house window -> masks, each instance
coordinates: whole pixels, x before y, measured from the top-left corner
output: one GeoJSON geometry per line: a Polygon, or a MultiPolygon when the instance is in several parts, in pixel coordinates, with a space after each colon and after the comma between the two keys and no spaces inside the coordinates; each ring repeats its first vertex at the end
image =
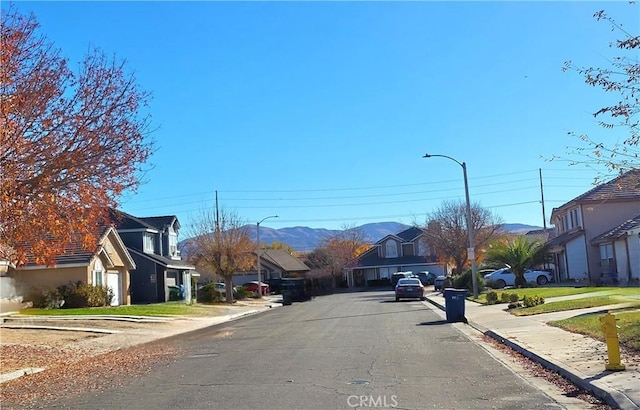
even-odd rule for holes
{"type": "Polygon", "coordinates": [[[610,242],[609,244],[604,244],[600,245],[601,262],[602,272],[604,274],[610,274],[615,272],[615,261],[613,251],[613,246],[610,242]]]}
{"type": "Polygon", "coordinates": [[[143,240],[143,251],[147,253],[154,253],[155,251],[155,238],[153,234],[149,233],[144,233],[143,240]]]}
{"type": "Polygon", "coordinates": [[[177,247],[178,242],[177,235],[173,234],[169,234],[169,255],[172,257],[176,257],[178,254],[178,245],[177,247]]]}
{"type": "Polygon", "coordinates": [[[104,281],[103,283],[104,270],[103,266],[100,260],[98,258],[95,262],[94,267],[92,271],[92,284],[95,286],[103,286],[104,281]]]}
{"type": "Polygon", "coordinates": [[[390,240],[386,242],[386,257],[389,258],[397,258],[398,256],[398,250],[396,242],[392,240],[390,240]]]}

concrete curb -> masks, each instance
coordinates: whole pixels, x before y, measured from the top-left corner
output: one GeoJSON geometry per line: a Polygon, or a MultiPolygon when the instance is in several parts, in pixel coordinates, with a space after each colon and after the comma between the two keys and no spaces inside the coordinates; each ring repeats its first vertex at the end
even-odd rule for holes
{"type": "Polygon", "coordinates": [[[67,327],[57,326],[35,325],[3,324],[0,328],[17,329],[31,329],[44,330],[69,331],[95,333],[111,334],[122,333],[118,330],[114,330],[93,328],[67,327]]]}
{"type": "MultiPolygon", "coordinates": [[[[569,369],[561,363],[557,363],[542,357],[522,346],[500,335],[494,331],[485,328],[477,323],[469,321],[467,324],[481,333],[507,346],[513,350],[534,361],[546,368],[559,374],[572,382],[582,389],[590,392],[599,398],[603,400],[609,405],[624,410],[638,410],[639,408],[623,392],[606,387],[601,387],[595,384],[596,382],[589,381],[584,375],[581,375],[569,369]]],[[[446,311],[446,307],[432,300],[427,297],[427,301],[443,311],[446,311]]]]}

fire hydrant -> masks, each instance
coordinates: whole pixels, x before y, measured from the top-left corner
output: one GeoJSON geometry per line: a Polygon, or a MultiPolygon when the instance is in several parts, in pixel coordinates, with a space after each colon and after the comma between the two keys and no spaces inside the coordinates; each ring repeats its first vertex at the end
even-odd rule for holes
{"type": "Polygon", "coordinates": [[[618,371],[625,370],[625,366],[621,363],[620,356],[619,341],[615,316],[610,313],[608,313],[600,318],[601,326],[602,330],[605,334],[608,353],[608,362],[605,366],[606,370],[618,371]]]}

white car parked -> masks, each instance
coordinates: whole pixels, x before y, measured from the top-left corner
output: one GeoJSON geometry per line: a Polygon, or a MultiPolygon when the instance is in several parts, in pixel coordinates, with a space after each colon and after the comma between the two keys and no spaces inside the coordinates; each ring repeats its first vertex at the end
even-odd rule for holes
{"type": "MultiPolygon", "coordinates": [[[[515,286],[515,275],[507,268],[502,268],[486,275],[483,277],[486,284],[494,288],[503,288],[506,286],[515,286]]],[[[552,280],[552,277],[550,273],[546,271],[532,270],[527,270],[524,275],[525,279],[528,283],[532,283],[540,285],[544,285],[552,280]]]]}

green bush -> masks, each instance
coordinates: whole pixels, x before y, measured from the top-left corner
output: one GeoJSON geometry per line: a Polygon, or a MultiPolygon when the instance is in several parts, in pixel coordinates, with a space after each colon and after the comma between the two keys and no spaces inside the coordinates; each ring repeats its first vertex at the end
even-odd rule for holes
{"type": "MultiPolygon", "coordinates": [[[[457,289],[466,289],[473,292],[473,285],[472,281],[471,270],[467,269],[459,275],[455,276],[453,279],[453,287],[457,289]]],[[[478,289],[484,288],[484,282],[482,276],[477,272],[477,277],[478,289]]]]}
{"type": "Polygon", "coordinates": [[[113,291],[105,286],[96,286],[81,282],[76,282],[58,287],[57,290],[64,301],[62,308],[75,308],[96,307],[109,306],[113,297],[113,291]]]}
{"type": "Polygon", "coordinates": [[[57,288],[34,292],[30,297],[34,307],[47,308],[75,308],[98,307],[109,306],[114,296],[113,291],[105,286],[96,286],[81,282],[78,282],[60,286],[57,288]]]}
{"type": "Polygon", "coordinates": [[[540,296],[536,295],[532,295],[534,296],[525,296],[523,300],[523,306],[526,307],[531,307],[536,306],[542,304],[544,304],[544,298],[540,296]]]}
{"type": "Polygon", "coordinates": [[[205,303],[212,303],[219,302],[223,300],[219,292],[216,291],[215,287],[215,283],[212,282],[202,287],[198,292],[197,296],[198,302],[205,303]]]}
{"type": "Polygon", "coordinates": [[[504,292],[503,291],[500,295],[500,303],[506,303],[510,302],[510,293],[504,292]]]}
{"type": "Polygon", "coordinates": [[[236,289],[236,298],[239,300],[246,299],[250,293],[245,286],[238,286],[236,289]]]}
{"type": "Polygon", "coordinates": [[[57,289],[53,289],[51,290],[41,290],[33,291],[27,298],[27,300],[31,301],[34,308],[40,308],[49,309],[60,308],[64,303],[63,297],[57,289]]]}
{"type": "Polygon", "coordinates": [[[517,303],[520,299],[520,298],[517,293],[513,293],[509,294],[509,302],[513,303],[517,303]]]}
{"type": "Polygon", "coordinates": [[[487,304],[491,305],[494,304],[498,303],[498,297],[496,292],[494,291],[489,291],[486,296],[487,304]]]}

